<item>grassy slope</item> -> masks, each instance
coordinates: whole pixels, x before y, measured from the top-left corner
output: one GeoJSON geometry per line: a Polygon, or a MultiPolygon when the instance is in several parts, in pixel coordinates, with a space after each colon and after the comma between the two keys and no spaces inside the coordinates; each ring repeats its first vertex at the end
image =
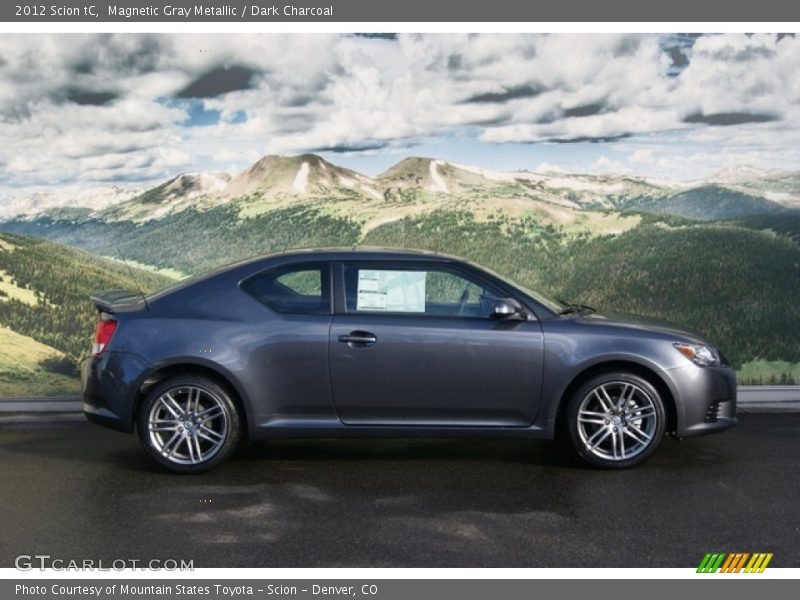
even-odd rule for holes
{"type": "Polygon", "coordinates": [[[137,284],[145,290],[153,290],[167,285],[171,280],[163,276],[92,256],[82,251],[37,238],[0,233],[0,268],[4,273],[5,282],[27,292],[35,301],[22,301],[11,296],[0,299],[0,326],[5,326],[25,336],[52,347],[77,359],[88,349],[97,317],[96,310],[88,300],[88,295],[94,291],[119,288],[136,289],[137,284]]]}
{"type": "Polygon", "coordinates": [[[51,372],[41,367],[39,362],[54,356],[63,356],[58,350],[21,335],[0,325],[0,397],[68,395],[78,393],[79,383],[77,378],[51,372]]]}

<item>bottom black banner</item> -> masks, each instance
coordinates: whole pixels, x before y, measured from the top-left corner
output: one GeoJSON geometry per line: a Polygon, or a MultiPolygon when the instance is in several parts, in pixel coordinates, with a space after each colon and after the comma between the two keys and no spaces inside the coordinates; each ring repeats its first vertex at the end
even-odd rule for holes
{"type": "Polygon", "coordinates": [[[179,599],[194,600],[253,599],[300,600],[357,598],[361,600],[440,600],[444,598],[457,598],[461,600],[531,599],[552,594],[580,597],[602,598],[612,594],[616,600],[646,596],[650,600],[673,600],[678,595],[693,593],[723,595],[728,600],[750,598],[755,594],[788,594],[792,588],[796,589],[796,581],[775,579],[773,574],[770,578],[699,575],[697,579],[654,580],[650,579],[583,579],[579,580],[537,579],[497,579],[466,580],[442,579],[274,580],[177,580],[170,579],[148,580],[97,580],[53,579],[5,580],[0,583],[0,598],[70,600],[93,598],[108,600],[138,599],[169,600],[179,599]]]}

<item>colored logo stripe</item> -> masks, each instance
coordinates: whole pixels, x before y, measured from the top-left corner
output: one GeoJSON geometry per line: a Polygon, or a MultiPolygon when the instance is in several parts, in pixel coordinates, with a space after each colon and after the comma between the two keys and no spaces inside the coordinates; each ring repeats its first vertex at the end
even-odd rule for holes
{"type": "Polygon", "coordinates": [[[728,555],[728,558],[723,565],[720,572],[727,573],[739,573],[750,554],[748,553],[736,553],[728,555]]]}
{"type": "Polygon", "coordinates": [[[715,572],[720,566],[726,556],[726,553],[707,553],[697,570],[700,573],[710,573],[715,572]]]}
{"type": "Polygon", "coordinates": [[[723,553],[707,553],[701,562],[696,572],[701,573],[738,573],[744,571],[744,573],[763,573],[773,556],[773,553],[733,553],[729,554],[723,553]]]}
{"type": "Polygon", "coordinates": [[[746,573],[763,573],[771,559],[773,555],[772,553],[761,553],[757,554],[754,554],[744,571],[746,573]]]}

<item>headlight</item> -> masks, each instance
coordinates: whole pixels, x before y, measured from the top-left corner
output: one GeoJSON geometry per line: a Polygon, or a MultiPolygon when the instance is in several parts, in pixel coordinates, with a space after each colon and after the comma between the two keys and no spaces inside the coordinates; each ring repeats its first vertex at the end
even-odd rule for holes
{"type": "Polygon", "coordinates": [[[716,350],[708,346],[701,344],[692,344],[676,342],[673,344],[676,349],[687,358],[699,366],[712,366],[720,364],[719,356],[716,350]]]}

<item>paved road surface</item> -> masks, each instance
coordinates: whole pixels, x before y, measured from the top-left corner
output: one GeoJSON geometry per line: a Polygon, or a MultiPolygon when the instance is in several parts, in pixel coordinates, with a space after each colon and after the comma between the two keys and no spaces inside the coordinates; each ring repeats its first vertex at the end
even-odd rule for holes
{"type": "Polygon", "coordinates": [[[41,425],[7,426],[0,431],[0,502],[2,509],[0,567],[11,566],[15,555],[45,553],[64,558],[124,559],[193,558],[196,566],[414,566],[418,567],[659,566],[695,566],[707,551],[775,552],[772,566],[800,566],[800,414],[742,414],[740,426],[721,435],[678,442],[667,438],[654,458],[640,468],[616,473],[583,469],[547,442],[437,440],[421,441],[283,441],[250,445],[229,463],[206,475],[179,477],[160,472],[145,457],[134,438],[81,422],[43,429],[41,425]]]}

